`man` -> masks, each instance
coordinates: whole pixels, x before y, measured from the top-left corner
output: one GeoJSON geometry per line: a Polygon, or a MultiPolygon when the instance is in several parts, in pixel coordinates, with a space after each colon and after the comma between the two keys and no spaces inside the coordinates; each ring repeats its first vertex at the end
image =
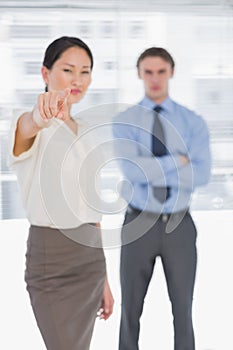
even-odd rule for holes
{"type": "Polygon", "coordinates": [[[210,175],[210,158],[208,129],[203,119],[187,108],[173,101],[169,96],[169,80],[173,77],[175,64],[173,58],[165,49],[153,47],[144,51],[138,59],[137,64],[138,76],[144,83],[145,96],[139,104],[131,107],[117,116],[113,124],[113,131],[116,152],[128,184],[123,190],[123,194],[128,204],[127,210],[122,231],[122,240],[120,273],[122,297],[122,311],[120,329],[119,350],[138,350],[139,322],[143,309],[143,304],[152,275],[157,255],[161,257],[171,303],[174,322],[174,350],[195,350],[195,345],[192,318],[192,304],[196,267],[196,228],[189,212],[189,204],[191,195],[196,187],[207,183],[210,175]]]}

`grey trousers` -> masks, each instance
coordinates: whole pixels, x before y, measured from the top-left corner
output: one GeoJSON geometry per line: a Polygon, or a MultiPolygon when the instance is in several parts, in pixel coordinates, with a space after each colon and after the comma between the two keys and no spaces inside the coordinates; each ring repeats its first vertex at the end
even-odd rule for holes
{"type": "MultiPolygon", "coordinates": [[[[132,229],[128,223],[133,221],[137,217],[138,213],[135,211],[126,214],[124,225],[122,229],[122,240],[120,273],[122,297],[122,307],[120,329],[119,350],[139,350],[138,344],[140,327],[139,321],[143,310],[143,304],[152,275],[157,255],[160,256],[165,274],[168,290],[169,297],[172,305],[172,309],[174,324],[174,350],[195,350],[193,327],[192,322],[192,307],[193,295],[196,267],[196,238],[197,232],[190,214],[186,213],[182,220],[175,230],[170,233],[165,232],[166,223],[161,216],[158,220],[146,233],[136,240],[128,244],[124,244],[127,240],[127,236],[132,236],[132,229]]],[[[143,219],[146,220],[147,216],[143,219]]]]}
{"type": "MultiPolygon", "coordinates": [[[[104,252],[102,248],[95,248],[82,245],[65,236],[63,233],[56,229],[44,227],[32,226],[31,225],[27,245],[25,279],[30,297],[31,303],[36,320],[45,344],[48,350],[89,350],[90,343],[97,312],[100,306],[106,272],[104,252]]],[[[88,233],[89,224],[85,224],[76,229],[76,233],[88,233]]]]}

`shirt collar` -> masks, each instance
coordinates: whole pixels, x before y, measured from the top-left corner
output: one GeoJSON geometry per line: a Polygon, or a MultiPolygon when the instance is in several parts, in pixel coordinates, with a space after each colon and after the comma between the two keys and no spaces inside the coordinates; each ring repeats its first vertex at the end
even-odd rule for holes
{"type": "MultiPolygon", "coordinates": [[[[168,97],[159,105],[163,107],[164,111],[171,112],[175,111],[174,110],[174,102],[170,99],[172,98],[168,97]]],[[[156,105],[154,101],[152,101],[149,97],[145,96],[138,104],[144,107],[150,109],[152,109],[157,106],[156,105]]]]}

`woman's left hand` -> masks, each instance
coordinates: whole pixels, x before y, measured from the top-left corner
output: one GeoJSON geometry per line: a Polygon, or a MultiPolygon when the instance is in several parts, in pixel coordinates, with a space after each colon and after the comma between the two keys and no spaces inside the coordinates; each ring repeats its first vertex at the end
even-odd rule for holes
{"type": "Polygon", "coordinates": [[[99,317],[99,319],[102,319],[107,320],[111,315],[113,311],[114,300],[111,292],[107,277],[106,277],[104,285],[104,289],[102,299],[101,306],[97,314],[99,317]]]}

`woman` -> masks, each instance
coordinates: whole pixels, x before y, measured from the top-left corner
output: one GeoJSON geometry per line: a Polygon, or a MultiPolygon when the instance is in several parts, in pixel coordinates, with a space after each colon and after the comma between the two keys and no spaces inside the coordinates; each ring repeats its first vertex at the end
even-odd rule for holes
{"type": "Polygon", "coordinates": [[[10,157],[10,166],[16,171],[27,217],[30,223],[29,235],[27,247],[25,279],[33,310],[47,349],[52,350],[88,350],[90,343],[96,315],[105,320],[111,315],[113,307],[113,299],[106,276],[105,259],[101,242],[100,226],[101,214],[98,205],[98,197],[94,190],[99,152],[95,147],[94,131],[82,121],[73,119],[70,114],[72,105],[80,101],[85,94],[91,82],[91,73],[93,65],[93,58],[89,47],[80,39],[73,37],[61,37],[52,42],[46,50],[41,73],[46,86],[45,92],[40,94],[36,104],[31,112],[25,112],[13,122],[10,137],[11,152],[10,157]]]}

